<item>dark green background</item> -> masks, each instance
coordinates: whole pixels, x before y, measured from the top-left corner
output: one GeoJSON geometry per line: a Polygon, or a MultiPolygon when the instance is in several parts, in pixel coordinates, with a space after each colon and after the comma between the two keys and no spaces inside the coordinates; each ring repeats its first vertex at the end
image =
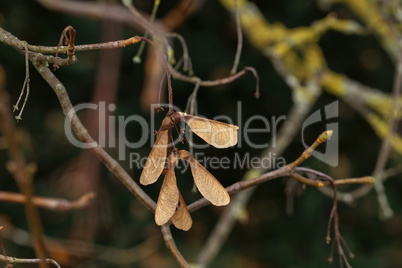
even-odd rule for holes
{"type": "MultiPolygon", "coordinates": [[[[295,201],[294,216],[286,216],[285,180],[279,179],[260,186],[247,206],[249,221],[237,224],[211,267],[330,267],[326,260],[331,249],[325,242],[326,228],[332,200],[314,189],[308,188],[295,201]]],[[[81,151],[67,143],[63,129],[57,128],[63,119],[60,106],[53,92],[31,66],[31,93],[22,121],[17,125],[31,136],[32,149],[27,150],[27,160],[37,162],[38,171],[35,177],[35,193],[41,196],[64,197],[63,184],[59,177],[79,155],[81,151]]],[[[379,220],[376,195],[373,191],[358,201],[354,207],[339,203],[341,232],[356,256],[351,262],[352,267],[402,267],[401,176],[389,178],[385,184],[386,192],[396,216],[386,222],[379,220]]],[[[286,115],[292,104],[290,90],[267,59],[245,39],[239,68],[253,65],[260,77],[261,98],[254,99],[255,80],[250,73],[229,85],[200,89],[198,97],[199,114],[210,118],[222,114],[235,118],[237,101],[241,101],[243,121],[256,113],[266,117],[286,115]]],[[[188,18],[178,31],[186,40],[196,76],[206,80],[228,73],[233,62],[237,41],[234,22],[226,10],[216,1],[205,1],[199,11],[188,18]]],[[[103,167],[100,181],[103,191],[98,194],[99,207],[109,207],[106,221],[104,216],[106,212],[99,208],[98,227],[95,239],[97,244],[126,248],[139,244],[153,233],[158,233],[151,214],[103,167]]],[[[13,0],[0,2],[0,26],[22,39],[37,45],[57,45],[63,27],[71,25],[77,30],[76,45],[100,42],[101,21],[48,11],[34,1],[13,0]]],[[[329,68],[367,85],[378,88],[391,93],[394,67],[374,36],[347,36],[329,31],[320,40],[329,68]],[[362,52],[372,50],[379,58],[378,64],[368,69],[362,62],[362,52]]],[[[340,99],[339,129],[341,162],[338,167],[332,168],[315,159],[308,160],[305,165],[329,174],[347,174],[350,178],[371,175],[381,142],[366,122],[350,107],[340,99]]],[[[139,46],[132,46],[124,49],[119,85],[117,115],[138,114],[149,119],[148,111],[141,111],[139,98],[143,81],[143,65],[134,65],[131,60],[139,46]]],[[[73,105],[89,101],[92,95],[98,60],[98,52],[77,53],[79,61],[75,66],[58,69],[56,74],[66,87],[73,105]]],[[[328,12],[319,9],[314,1],[255,1],[270,22],[282,22],[288,27],[308,26],[316,20],[326,16],[328,12]]],[[[194,260],[223,209],[207,207],[192,215],[194,224],[188,233],[172,229],[178,248],[189,261],[194,260]]],[[[14,103],[17,99],[25,76],[24,57],[13,49],[0,44],[0,61],[7,74],[7,89],[14,103]]],[[[85,211],[57,212],[41,210],[45,232],[48,236],[69,239],[72,223],[85,215],[85,211]]],[[[0,204],[0,217],[7,218],[16,228],[28,229],[23,206],[12,204],[0,204]]],[[[155,267],[155,259],[159,258],[165,267],[175,267],[176,264],[160,238],[160,247],[155,254],[133,264],[128,267],[155,267]]],[[[4,167],[9,155],[3,149],[0,153],[0,190],[5,191],[18,191],[13,179],[4,167]]],[[[173,79],[174,103],[184,109],[193,85],[173,79]]],[[[203,151],[210,156],[232,156],[236,153],[258,156],[263,151],[244,146],[242,148],[218,150],[213,148],[203,151]]],[[[213,174],[226,186],[241,179],[246,170],[212,170],[213,174]]],[[[190,173],[178,176],[179,187],[188,204],[199,197],[191,194],[192,181],[190,173]]],[[[33,257],[32,249],[3,239],[8,255],[19,257],[33,257]]],[[[300,133],[283,155],[287,161],[293,161],[303,150],[300,133]]],[[[112,263],[93,258],[82,262],[81,267],[117,267],[112,263]]],[[[307,128],[305,134],[312,141],[324,130],[325,124],[307,128]]],[[[334,96],[324,93],[314,107],[314,111],[335,100],[334,96]]],[[[157,17],[161,17],[175,5],[176,1],[162,1],[157,17]]],[[[144,189],[156,200],[162,180],[144,189]]],[[[350,18],[355,18],[345,7],[336,5],[330,10],[350,18]]],[[[264,133],[250,135],[255,143],[269,142],[270,136],[264,133]]],[[[135,140],[141,130],[133,124],[127,132],[130,140],[135,140]]],[[[134,1],[143,10],[150,13],[152,1],[134,1]]],[[[144,34],[125,27],[124,34],[126,38],[144,34]]],[[[137,151],[145,156],[151,148],[148,144],[137,151]]],[[[137,182],[141,170],[128,170],[137,182]]],[[[341,187],[341,191],[351,191],[356,186],[341,187]]],[[[256,128],[264,126],[256,121],[251,126],[256,128]]],[[[179,43],[175,41],[173,47],[180,51],[179,43]]],[[[395,155],[392,166],[399,161],[395,155]]]]}

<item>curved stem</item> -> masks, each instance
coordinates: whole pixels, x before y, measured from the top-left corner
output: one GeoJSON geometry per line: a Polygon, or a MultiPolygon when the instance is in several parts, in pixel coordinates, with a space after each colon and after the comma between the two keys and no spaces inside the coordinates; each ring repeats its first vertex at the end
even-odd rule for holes
{"type": "MultiPolygon", "coordinates": [[[[89,205],[92,199],[94,199],[95,195],[94,193],[87,193],[80,197],[79,199],[70,201],[65,199],[57,198],[50,198],[34,196],[32,199],[32,201],[36,206],[47,209],[51,210],[60,211],[65,211],[77,209],[80,209],[89,205]]],[[[0,191],[0,202],[8,202],[12,203],[25,204],[27,200],[25,195],[19,193],[15,193],[0,191]]]]}
{"type": "Polygon", "coordinates": [[[164,55],[158,48],[153,41],[149,40],[148,38],[142,37],[137,37],[141,40],[145,41],[153,46],[155,50],[160,57],[165,67],[166,74],[168,83],[168,87],[169,103],[169,114],[173,113],[174,112],[173,107],[173,95],[171,83],[171,74],[170,70],[169,65],[165,56],[164,55]]]}
{"type": "MultiPolygon", "coordinates": [[[[39,212],[33,201],[34,192],[32,179],[36,169],[35,164],[27,163],[22,150],[16,136],[16,128],[14,118],[11,112],[11,107],[7,93],[3,90],[4,82],[0,84],[0,130],[4,136],[7,142],[10,161],[7,165],[7,168],[14,177],[19,189],[25,197],[25,212],[27,217],[29,228],[33,236],[33,242],[36,255],[39,259],[39,267],[44,268],[49,267],[45,260],[48,255],[46,247],[43,238],[43,228],[39,212]]],[[[5,77],[4,73],[0,73],[0,77],[5,77]]],[[[0,69],[0,72],[4,71],[0,69]]]]}
{"type": "MultiPolygon", "coordinates": [[[[31,264],[36,263],[34,264],[40,263],[41,259],[25,259],[12,257],[6,256],[0,254],[0,261],[8,262],[10,264],[31,264]]],[[[54,266],[58,268],[62,268],[61,267],[55,260],[51,259],[45,259],[45,261],[47,264],[51,264],[54,266]]]]}
{"type": "Polygon", "coordinates": [[[225,84],[230,83],[244,75],[248,72],[252,72],[256,80],[256,88],[255,95],[257,98],[260,96],[259,87],[259,77],[256,71],[253,67],[248,67],[247,65],[244,69],[233,75],[225,78],[214,80],[202,80],[199,78],[195,76],[187,76],[181,73],[180,73],[173,69],[171,69],[171,73],[174,78],[191,83],[195,84],[199,83],[199,86],[209,87],[222,85],[225,84]]]}
{"type": "Polygon", "coordinates": [[[83,125],[77,116],[69,98],[66,90],[64,86],[47,66],[42,63],[33,61],[33,64],[39,73],[52,88],[56,94],[62,107],[64,113],[70,122],[79,139],[84,143],[89,144],[93,144],[96,146],[91,146],[90,150],[100,159],[111,172],[115,174],[120,181],[150,210],[154,212],[156,207],[155,203],[139,186],[121,166],[118,162],[111,157],[107,152],[98,145],[88,133],[87,129],[83,125]]]}
{"type": "Polygon", "coordinates": [[[186,268],[191,268],[190,266],[181,254],[179,250],[177,248],[174,241],[170,230],[169,223],[162,226],[161,229],[163,236],[164,242],[165,240],[166,245],[171,252],[172,254],[180,265],[181,267],[186,268]]]}
{"type": "Polygon", "coordinates": [[[234,63],[231,72],[231,74],[235,74],[237,70],[237,68],[239,64],[241,53],[243,42],[243,37],[240,20],[240,16],[239,5],[238,0],[235,0],[234,9],[237,33],[237,36],[238,40],[234,63]]]}

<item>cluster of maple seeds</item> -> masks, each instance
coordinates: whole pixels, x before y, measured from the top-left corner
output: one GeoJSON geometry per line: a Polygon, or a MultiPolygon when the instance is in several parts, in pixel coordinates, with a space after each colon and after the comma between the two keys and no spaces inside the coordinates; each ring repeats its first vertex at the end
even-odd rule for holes
{"type": "Polygon", "coordinates": [[[174,144],[169,141],[171,138],[171,130],[176,123],[183,121],[188,125],[193,132],[209,144],[217,148],[226,148],[237,144],[237,134],[238,126],[232,125],[179,112],[166,115],[157,134],[157,138],[153,147],[148,157],[140,178],[140,184],[147,185],[156,182],[161,174],[164,173],[164,180],[159,195],[155,212],[155,223],[161,226],[171,220],[174,225],[178,228],[186,231],[190,229],[192,225],[192,220],[183,198],[177,186],[175,171],[179,159],[186,161],[189,163],[196,187],[203,196],[214,205],[219,206],[227,205],[230,201],[229,195],[225,189],[216,178],[197,161],[188,151],[175,149],[171,151],[170,148],[174,144]]]}

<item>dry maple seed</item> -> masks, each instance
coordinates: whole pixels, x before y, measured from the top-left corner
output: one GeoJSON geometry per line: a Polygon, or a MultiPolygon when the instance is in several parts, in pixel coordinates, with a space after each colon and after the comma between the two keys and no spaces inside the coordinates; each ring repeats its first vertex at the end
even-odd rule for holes
{"type": "Polygon", "coordinates": [[[168,132],[170,127],[172,127],[173,123],[170,117],[166,116],[162,122],[162,124],[157,134],[157,138],[154,144],[148,157],[140,177],[140,183],[144,185],[152,184],[157,181],[163,170],[165,165],[166,160],[169,141],[169,137],[168,132]]]}
{"type": "Polygon", "coordinates": [[[189,126],[192,131],[206,142],[211,145],[217,148],[227,148],[236,144],[237,144],[237,136],[238,126],[225,123],[196,116],[185,114],[187,113],[176,112],[181,116],[183,121],[189,126]]]}
{"type": "Polygon", "coordinates": [[[189,152],[184,150],[180,150],[177,154],[180,159],[184,160],[189,162],[194,181],[197,188],[204,197],[213,204],[217,206],[223,206],[229,204],[230,200],[229,195],[225,189],[216,178],[197,161],[189,152]]]}
{"type": "Polygon", "coordinates": [[[155,212],[155,221],[157,225],[162,225],[168,222],[175,212],[177,205],[179,201],[179,190],[177,186],[176,178],[174,170],[178,162],[177,157],[172,153],[168,158],[168,166],[161,189],[159,195],[155,212]]]}
{"type": "MultiPolygon", "coordinates": [[[[170,220],[178,229],[189,230],[192,225],[192,220],[186,205],[177,185],[175,170],[179,159],[189,162],[196,187],[202,195],[204,197],[213,204],[217,206],[223,206],[229,204],[230,200],[230,196],[225,189],[216,178],[197,161],[188,151],[182,150],[177,150],[174,145],[171,133],[171,129],[176,126],[175,124],[182,121],[186,123],[193,132],[209,144],[218,148],[226,148],[237,144],[237,126],[224,123],[179,112],[174,112],[166,115],[157,134],[157,138],[148,157],[140,177],[140,184],[147,185],[156,182],[162,173],[165,177],[159,195],[155,212],[155,220],[156,224],[161,225],[165,224],[170,220]],[[169,150],[172,145],[174,150],[169,150]]],[[[185,132],[180,128],[179,135],[185,132]]]]}

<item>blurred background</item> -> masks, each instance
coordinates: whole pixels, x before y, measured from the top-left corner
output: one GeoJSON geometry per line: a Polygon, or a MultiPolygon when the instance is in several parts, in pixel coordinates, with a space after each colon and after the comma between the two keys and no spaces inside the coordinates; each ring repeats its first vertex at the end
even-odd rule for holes
{"type": "MultiPolygon", "coordinates": [[[[177,263],[166,248],[152,214],[91,154],[70,144],[64,134],[64,117],[55,94],[31,66],[31,93],[21,120],[18,124],[18,133],[27,161],[36,163],[38,169],[34,177],[35,194],[39,196],[76,199],[88,192],[96,192],[96,198],[89,207],[79,210],[61,212],[39,209],[51,256],[64,267],[177,267],[177,263]]],[[[333,200],[316,189],[308,187],[289,204],[285,192],[287,179],[278,179],[260,185],[246,206],[245,214],[235,225],[230,235],[210,267],[326,267],[331,248],[325,242],[327,224],[333,200]],[[287,214],[287,207],[293,207],[293,215],[287,214]]],[[[103,51],[76,52],[78,63],[70,67],[62,67],[54,72],[67,88],[72,104],[103,101],[117,105],[113,115],[126,117],[136,114],[150,121],[151,104],[156,102],[160,80],[157,72],[163,67],[146,47],[140,64],[133,63],[139,44],[122,49],[103,51]]],[[[182,1],[161,1],[156,17],[159,26],[180,33],[186,41],[195,75],[204,80],[212,80],[229,76],[237,46],[236,22],[219,1],[200,1],[187,13],[173,13],[182,1]],[[181,21],[178,14],[186,14],[181,21]]],[[[386,221],[380,220],[376,194],[374,189],[351,205],[339,203],[340,230],[356,258],[350,262],[353,267],[401,267],[402,260],[401,175],[397,174],[385,181],[385,188],[394,216],[386,221]]],[[[230,84],[213,87],[200,87],[197,98],[198,114],[211,118],[218,115],[226,115],[236,120],[240,101],[243,122],[255,114],[269,118],[287,115],[293,104],[291,90],[275,69],[270,60],[244,36],[239,70],[246,66],[254,66],[260,77],[260,99],[254,97],[256,80],[250,72],[230,84]]],[[[95,16],[80,16],[47,9],[44,1],[13,0],[0,2],[0,26],[31,45],[57,46],[62,30],[70,24],[77,30],[76,44],[96,43],[124,39],[136,35],[144,35],[143,30],[120,23],[101,20],[95,16]]],[[[363,84],[390,94],[392,89],[395,65],[374,34],[348,35],[331,30],[321,36],[318,42],[329,68],[363,84]]],[[[312,158],[302,164],[337,178],[371,176],[382,141],[361,115],[339,98],[339,164],[336,168],[312,158]]],[[[270,23],[281,23],[290,29],[309,25],[331,13],[345,19],[360,20],[357,16],[343,4],[334,4],[325,9],[314,0],[284,0],[262,1],[253,1],[270,23]]],[[[6,226],[0,237],[9,256],[34,258],[24,207],[18,204],[0,203],[0,225],[6,226]]],[[[187,232],[171,228],[178,248],[189,262],[194,261],[223,210],[219,207],[208,206],[192,214],[193,227],[187,232]]],[[[24,56],[9,47],[0,44],[0,63],[6,71],[6,88],[14,105],[19,96],[25,76],[24,56]]],[[[217,149],[211,147],[198,150],[208,156],[231,157],[235,154],[257,157],[263,152],[244,143],[241,148],[217,149]]],[[[0,153],[0,191],[19,192],[16,182],[4,167],[9,158],[4,145],[0,153]]],[[[189,96],[194,88],[193,84],[173,79],[174,104],[184,110],[189,96]]],[[[225,187],[240,180],[248,169],[209,170],[225,187]]],[[[178,185],[187,204],[198,199],[200,195],[192,193],[192,180],[190,171],[178,175],[178,185]]],[[[288,163],[297,158],[304,149],[300,132],[282,155],[288,163]]],[[[99,126],[90,112],[77,113],[96,139],[99,126]]],[[[133,142],[138,140],[143,130],[138,123],[127,124],[125,135],[133,142]]],[[[313,106],[313,112],[338,99],[335,95],[324,92],[313,106]]],[[[315,124],[306,129],[304,133],[310,143],[325,129],[325,124],[315,124]]],[[[142,170],[129,165],[128,150],[126,160],[120,162],[137,183],[142,170]]],[[[132,1],[137,9],[145,14],[151,14],[153,1],[132,1]]],[[[266,133],[253,133],[248,135],[254,143],[268,143],[272,137],[266,133]]],[[[143,188],[153,199],[157,199],[162,180],[143,188]]],[[[177,40],[169,40],[178,60],[183,49],[177,40]]],[[[150,153],[151,143],[134,152],[144,157],[150,153]]],[[[392,154],[388,166],[396,166],[401,159],[399,154],[392,154]]],[[[157,114],[154,128],[158,129],[164,116],[163,112],[157,114]]],[[[343,192],[352,191],[360,186],[345,186],[338,189],[343,192]]],[[[264,128],[264,122],[256,120],[249,127],[264,128]]],[[[118,158],[117,148],[105,148],[111,155],[118,158]]],[[[164,86],[162,98],[168,95],[164,86]]],[[[94,3],[103,3],[108,1],[86,1],[94,3]]],[[[335,251],[335,266],[339,265],[335,251]]]]}

